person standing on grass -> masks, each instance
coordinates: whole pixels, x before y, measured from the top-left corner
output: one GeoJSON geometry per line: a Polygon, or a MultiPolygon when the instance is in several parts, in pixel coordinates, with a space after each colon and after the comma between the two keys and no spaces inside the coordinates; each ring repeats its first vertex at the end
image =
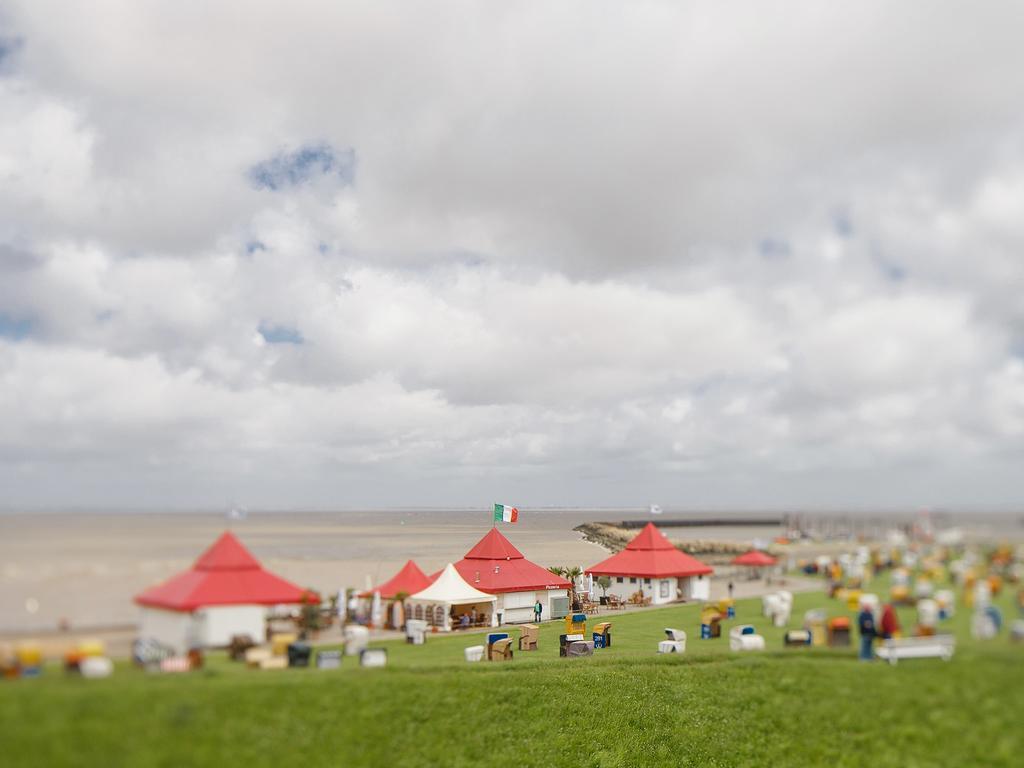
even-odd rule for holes
{"type": "Polygon", "coordinates": [[[859,658],[863,661],[871,661],[873,654],[873,643],[877,633],[874,616],[868,605],[862,605],[861,610],[858,616],[858,626],[861,637],[861,644],[859,658]]]}
{"type": "Polygon", "coordinates": [[[891,603],[887,603],[884,607],[881,619],[881,632],[883,639],[890,639],[896,636],[900,631],[899,621],[894,607],[891,603]]]}
{"type": "Polygon", "coordinates": [[[731,600],[733,597],[734,589],[734,585],[731,579],[728,583],[727,587],[728,591],[728,596],[731,600]]]}
{"type": "Polygon", "coordinates": [[[543,606],[540,600],[537,600],[534,606],[535,623],[540,623],[543,609],[543,606]]]}

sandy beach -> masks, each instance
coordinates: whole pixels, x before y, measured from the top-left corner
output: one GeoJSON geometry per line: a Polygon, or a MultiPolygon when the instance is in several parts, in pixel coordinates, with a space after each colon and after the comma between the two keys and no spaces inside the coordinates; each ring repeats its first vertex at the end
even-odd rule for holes
{"type": "MultiPolygon", "coordinates": [[[[230,527],[268,568],[296,583],[325,593],[387,579],[411,557],[430,573],[459,558],[492,526],[490,511],[429,509],[325,512],[253,512],[243,520],[229,520],[223,512],[107,513],[90,512],[6,513],[0,517],[0,634],[54,631],[63,619],[74,632],[131,625],[138,619],[132,596],[188,567],[222,530],[230,527]]],[[[590,565],[606,556],[604,548],[584,540],[574,529],[580,523],[643,518],[636,509],[593,509],[589,510],[522,510],[517,524],[502,524],[502,530],[527,557],[542,565],[590,565]]],[[[671,538],[750,542],[769,539],[782,533],[776,525],[758,526],[721,526],[666,530],[671,538]]],[[[797,557],[828,550],[829,544],[788,548],[797,557]]],[[[720,577],[728,578],[728,570],[715,565],[720,577]]]]}
{"type": "MultiPolygon", "coordinates": [[[[75,630],[131,624],[138,615],[131,596],[189,566],[220,532],[230,527],[266,566],[295,583],[327,592],[387,579],[411,557],[430,573],[459,558],[493,525],[488,510],[378,510],[372,511],[251,513],[245,520],[229,521],[223,513],[25,513],[0,515],[0,633],[55,629],[63,619],[75,630]]],[[[504,524],[502,530],[525,555],[541,565],[589,565],[603,558],[604,549],[586,541],[572,529],[583,522],[637,517],[636,510],[522,511],[517,524],[504,524]]],[[[744,540],[778,534],[775,527],[702,529],[693,536],[744,540]]]]}

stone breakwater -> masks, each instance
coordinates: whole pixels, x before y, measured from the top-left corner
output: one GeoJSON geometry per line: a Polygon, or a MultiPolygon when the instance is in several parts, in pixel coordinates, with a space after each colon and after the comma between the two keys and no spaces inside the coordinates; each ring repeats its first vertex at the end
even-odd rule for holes
{"type": "MultiPolygon", "coordinates": [[[[744,553],[750,549],[750,542],[688,538],[682,541],[669,536],[669,540],[680,550],[712,564],[727,562],[737,555],[744,553]]],[[[587,541],[598,545],[613,553],[622,550],[630,540],[636,536],[637,530],[627,529],[613,523],[596,522],[582,524],[574,528],[587,541]]]]}

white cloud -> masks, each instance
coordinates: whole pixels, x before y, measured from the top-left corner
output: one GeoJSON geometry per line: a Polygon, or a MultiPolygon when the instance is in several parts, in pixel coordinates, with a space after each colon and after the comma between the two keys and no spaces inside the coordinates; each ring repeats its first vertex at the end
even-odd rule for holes
{"type": "Polygon", "coordinates": [[[205,8],[114,1],[88,9],[34,0],[0,8],[20,43],[0,75],[0,476],[12,503],[216,504],[226,494],[249,504],[486,503],[495,492],[537,503],[795,504],[1020,503],[1012,469],[1024,449],[1024,131],[1024,62],[1008,6],[867,3],[839,10],[807,2],[781,15],[759,3],[505,6],[363,4],[205,8]],[[354,159],[354,184],[333,171],[270,190],[252,182],[251,167],[312,146],[354,159]],[[288,343],[268,343],[259,329],[276,329],[288,343]]]}

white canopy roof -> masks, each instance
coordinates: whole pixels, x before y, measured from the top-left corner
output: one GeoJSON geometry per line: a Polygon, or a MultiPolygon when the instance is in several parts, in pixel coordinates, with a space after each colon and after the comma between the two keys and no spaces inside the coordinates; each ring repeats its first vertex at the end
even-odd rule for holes
{"type": "Polygon", "coordinates": [[[472,604],[484,602],[496,602],[496,597],[478,590],[465,581],[455,568],[453,564],[449,563],[434,582],[421,591],[410,596],[409,600],[438,604],[461,605],[472,604]]]}

